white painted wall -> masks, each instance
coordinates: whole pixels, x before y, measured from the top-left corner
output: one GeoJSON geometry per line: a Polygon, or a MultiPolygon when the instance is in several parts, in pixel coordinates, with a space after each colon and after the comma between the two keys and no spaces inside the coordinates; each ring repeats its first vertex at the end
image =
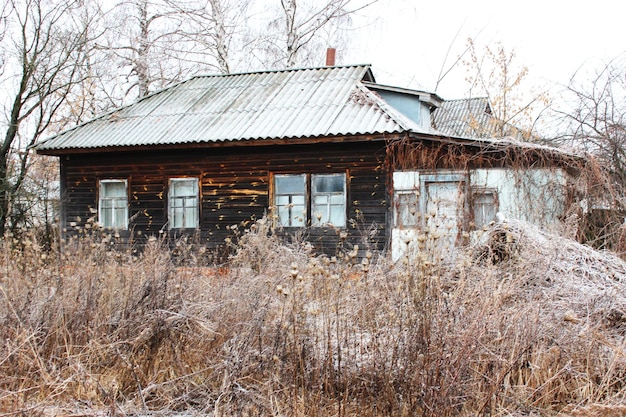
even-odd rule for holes
{"type": "MultiPolygon", "coordinates": [[[[435,173],[434,176],[440,175],[457,176],[467,185],[466,192],[471,194],[473,190],[487,189],[496,190],[498,198],[498,211],[508,218],[523,220],[549,230],[554,230],[561,226],[560,219],[565,210],[566,196],[567,174],[561,169],[548,169],[544,168],[530,169],[509,169],[494,168],[490,169],[478,169],[468,172],[458,172],[442,171],[441,174],[435,173]]],[[[397,227],[397,193],[415,192],[419,195],[424,194],[423,185],[418,171],[399,171],[393,173],[394,201],[392,209],[394,213],[394,226],[392,230],[392,258],[397,261],[407,254],[417,250],[416,239],[419,234],[418,228],[397,227]]],[[[463,206],[468,201],[459,201],[459,212],[469,213],[471,207],[463,206]]],[[[429,172],[428,177],[433,176],[433,172],[429,172]]]]}
{"type": "Polygon", "coordinates": [[[505,217],[526,221],[544,228],[551,229],[559,225],[559,218],[565,211],[566,187],[567,180],[566,173],[561,169],[553,169],[540,168],[536,169],[478,169],[470,172],[470,186],[475,187],[492,188],[498,190],[499,210],[505,217]]]}

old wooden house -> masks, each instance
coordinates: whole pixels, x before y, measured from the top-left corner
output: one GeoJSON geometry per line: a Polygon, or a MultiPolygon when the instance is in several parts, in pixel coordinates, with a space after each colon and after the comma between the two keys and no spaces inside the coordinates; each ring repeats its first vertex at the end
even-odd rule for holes
{"type": "Polygon", "coordinates": [[[500,141],[446,136],[431,128],[431,113],[443,102],[436,94],[377,84],[369,65],[354,65],[194,77],[59,134],[37,145],[38,153],[60,157],[61,203],[61,228],[68,233],[93,221],[125,238],[139,241],[157,233],[177,236],[193,233],[211,248],[220,247],[236,228],[246,227],[253,220],[268,216],[283,233],[301,232],[319,250],[333,253],[339,243],[382,251],[390,249],[398,257],[420,229],[433,228],[445,229],[451,243],[459,243],[466,234],[492,220],[497,212],[544,224],[555,222],[563,214],[566,201],[565,185],[567,178],[561,154],[554,150],[500,141]]]}

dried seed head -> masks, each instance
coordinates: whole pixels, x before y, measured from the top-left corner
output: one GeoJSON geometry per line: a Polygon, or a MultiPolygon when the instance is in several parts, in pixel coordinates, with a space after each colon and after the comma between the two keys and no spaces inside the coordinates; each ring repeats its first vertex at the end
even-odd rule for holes
{"type": "Polygon", "coordinates": [[[298,276],[299,272],[298,268],[296,263],[292,263],[291,268],[291,269],[290,273],[291,277],[295,279],[298,276]]]}

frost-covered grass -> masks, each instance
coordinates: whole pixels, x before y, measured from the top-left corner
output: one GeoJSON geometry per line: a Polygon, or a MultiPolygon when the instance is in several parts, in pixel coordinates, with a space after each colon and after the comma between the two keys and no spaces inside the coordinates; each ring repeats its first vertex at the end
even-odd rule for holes
{"type": "MultiPolygon", "coordinates": [[[[307,243],[284,244],[271,234],[264,218],[241,236],[234,255],[227,265],[211,266],[206,253],[181,240],[173,252],[160,240],[152,240],[141,253],[114,249],[109,235],[74,238],[60,251],[44,252],[31,235],[6,240],[0,251],[0,413],[31,416],[82,413],[87,415],[358,416],[558,415],[620,415],[624,410],[626,307],[626,266],[618,258],[536,230],[521,223],[498,224],[486,233],[483,245],[467,249],[454,265],[444,265],[440,251],[423,251],[394,264],[372,252],[360,260],[352,249],[338,250],[336,257],[315,256],[307,243]]],[[[437,246],[435,234],[425,234],[420,244],[437,246]]]]}

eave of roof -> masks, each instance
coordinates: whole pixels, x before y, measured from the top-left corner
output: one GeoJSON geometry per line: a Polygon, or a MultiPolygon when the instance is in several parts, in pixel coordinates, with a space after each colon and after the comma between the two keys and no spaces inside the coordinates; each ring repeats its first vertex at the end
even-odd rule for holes
{"type": "Polygon", "coordinates": [[[374,90],[381,90],[417,96],[422,101],[429,104],[434,108],[439,108],[444,101],[442,98],[435,93],[433,93],[421,90],[416,90],[399,87],[380,84],[372,82],[364,82],[363,84],[367,87],[374,90]]]}

